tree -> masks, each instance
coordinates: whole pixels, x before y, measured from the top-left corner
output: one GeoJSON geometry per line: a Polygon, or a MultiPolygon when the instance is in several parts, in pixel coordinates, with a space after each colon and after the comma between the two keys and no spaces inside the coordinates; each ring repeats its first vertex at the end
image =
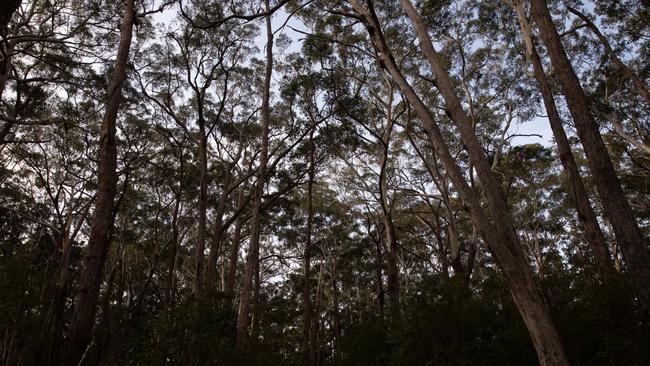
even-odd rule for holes
{"type": "Polygon", "coordinates": [[[577,132],[589,161],[589,165],[607,217],[615,233],[625,259],[631,271],[631,276],[639,298],[646,319],[650,318],[650,255],[647,248],[647,239],[641,231],[630,208],[615,171],[604,143],[589,107],[589,103],[563,47],[556,29],[545,2],[540,0],[531,0],[532,12],[532,17],[539,28],[541,37],[547,49],[555,71],[558,75],[568,107],[574,120],[577,132]]]}
{"type": "Polygon", "coordinates": [[[116,169],[117,160],[116,122],[122,96],[122,86],[126,77],[128,61],[135,15],[135,7],[134,0],[126,0],[124,9],[117,55],[109,89],[107,93],[107,101],[101,131],[102,136],[100,140],[98,176],[98,192],[93,215],[87,251],[85,255],[76,304],[62,359],[62,364],[76,364],[82,360],[90,339],[95,320],[96,309],[99,293],[99,289],[111,240],[114,204],[118,181],[116,169]]]}

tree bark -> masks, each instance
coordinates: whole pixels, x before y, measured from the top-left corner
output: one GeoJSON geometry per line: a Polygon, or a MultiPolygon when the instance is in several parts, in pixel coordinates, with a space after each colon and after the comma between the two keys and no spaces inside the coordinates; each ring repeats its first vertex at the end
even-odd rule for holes
{"type": "Polygon", "coordinates": [[[503,194],[480,145],[453,89],[450,78],[439,61],[425,27],[415,9],[408,0],[401,0],[402,6],[411,19],[420,40],[420,44],[436,76],[438,88],[445,98],[449,115],[459,128],[471,159],[478,172],[488,200],[492,221],[488,219],[478,199],[467,183],[453,157],[432,114],[405,79],[392,55],[382,34],[380,24],[370,0],[368,10],[361,6],[358,0],[351,0],[354,10],[358,13],[370,36],[382,66],[386,68],[422,121],[426,132],[444,167],[467,206],[472,221],[479,229],[484,237],[503,273],[517,307],[528,329],[542,365],[569,365],[561,342],[541,293],[535,282],[527,259],[517,238],[503,194]]]}
{"type": "Polygon", "coordinates": [[[271,17],[269,0],[265,0],[265,8],[267,13],[266,22],[267,41],[266,46],[266,63],[261,112],[261,122],[262,128],[260,161],[257,174],[257,179],[252,207],[250,240],[242,284],[236,332],[236,349],[241,352],[247,350],[248,330],[250,323],[250,316],[251,294],[254,274],[259,264],[259,250],[261,227],[260,217],[261,213],[262,197],[266,181],[266,172],[268,157],[269,124],[270,114],[270,88],[273,65],[273,34],[271,26],[271,17]]]}
{"type": "Polygon", "coordinates": [[[540,35],[548,51],[555,72],[558,76],[569,110],[573,118],[576,129],[589,163],[590,169],[606,215],[612,227],[628,266],[633,285],[638,296],[645,322],[650,324],[650,254],[647,249],[648,241],[638,226],[615,171],[608,152],[590,109],[588,101],[561,42],[561,40],[544,0],[531,0],[533,19],[538,26],[540,35]]]}
{"type": "Polygon", "coordinates": [[[99,157],[97,199],[89,236],[88,246],[81,273],[79,284],[78,296],[71,323],[62,360],[64,365],[75,365],[79,364],[90,341],[95,320],[96,308],[102,276],[111,240],[111,235],[114,217],[113,212],[118,179],[117,170],[116,121],[122,95],[122,86],[125,80],[135,14],[134,0],[126,0],[124,10],[117,56],[110,86],[104,117],[102,122],[99,157]]]}
{"type": "Polygon", "coordinates": [[[592,250],[600,273],[603,278],[612,279],[615,274],[607,243],[590,203],[588,194],[580,176],[578,168],[571,150],[571,146],[562,124],[561,118],[555,104],[554,97],[535,46],[530,26],[526,18],[522,3],[517,3],[515,8],[526,45],[528,56],[533,66],[533,73],[538,85],[556,144],[558,149],[559,157],[569,181],[569,190],[574,200],[579,219],[585,231],[586,239],[592,250]]]}
{"type": "Polygon", "coordinates": [[[313,365],[312,355],[311,332],[312,317],[311,300],[311,278],[310,280],[311,266],[312,234],[313,224],[313,185],[315,176],[314,157],[314,152],[315,148],[313,140],[313,129],[309,137],[310,152],[309,153],[309,177],[307,189],[307,219],[306,236],[304,252],[304,273],[303,306],[303,365],[308,366],[313,365]]]}

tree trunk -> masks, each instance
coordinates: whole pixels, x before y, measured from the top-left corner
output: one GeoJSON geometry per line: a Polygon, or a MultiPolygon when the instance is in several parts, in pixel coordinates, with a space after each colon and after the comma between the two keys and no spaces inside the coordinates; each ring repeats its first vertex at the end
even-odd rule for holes
{"type": "Polygon", "coordinates": [[[389,87],[389,93],[387,107],[387,126],[380,142],[382,146],[380,158],[380,168],[379,181],[380,201],[382,212],[382,218],[386,237],[388,266],[387,266],[389,310],[392,316],[396,316],[399,310],[399,284],[397,262],[397,241],[395,229],[392,217],[392,206],[389,202],[388,198],[387,175],[387,168],[391,135],[393,126],[392,113],[393,90],[389,87]]]}
{"type": "Polygon", "coordinates": [[[648,241],[639,228],[619,181],[597,125],[590,110],[589,103],[564,49],[559,36],[544,0],[531,0],[533,19],[538,26],[540,35],[549,53],[551,62],[560,82],[570,112],[573,118],[576,129],[589,163],[590,169],[606,215],[613,229],[630,272],[632,282],[638,296],[645,322],[650,324],[650,255],[647,248],[648,241]]]}
{"type": "MultiPolygon", "coordinates": [[[[175,192],[175,201],[172,216],[172,236],[170,244],[170,251],[167,274],[166,293],[165,300],[168,306],[173,306],[175,302],[175,295],[176,291],[175,286],[175,272],[179,242],[179,218],[182,195],[182,188],[183,176],[181,172],[181,177],[179,181],[179,188],[178,192],[175,192]]],[[[181,159],[180,170],[183,171],[183,165],[182,150],[181,152],[181,159]]]]}
{"type": "Polygon", "coordinates": [[[306,238],[304,252],[304,278],[303,301],[303,365],[308,366],[313,365],[313,361],[311,358],[312,353],[311,334],[312,315],[311,302],[311,278],[310,280],[311,266],[312,232],[313,226],[313,185],[315,176],[314,157],[313,129],[309,137],[310,152],[309,153],[309,177],[307,189],[308,215],[307,217],[306,238]]]}
{"type": "Polygon", "coordinates": [[[440,63],[427,32],[416,10],[408,0],[401,0],[402,6],[411,19],[420,40],[420,44],[436,76],[438,88],[445,98],[449,115],[459,128],[471,159],[478,172],[488,200],[492,221],[488,219],[480,204],[478,198],[468,185],[453,157],[432,114],[405,79],[391,53],[381,32],[380,24],[372,6],[372,1],[367,1],[370,5],[369,9],[362,8],[358,0],[351,0],[354,9],[359,15],[367,29],[381,63],[388,71],[420,118],[435,150],[456,188],[467,205],[470,217],[484,237],[503,273],[517,307],[530,333],[540,361],[541,365],[569,365],[568,360],[541,293],[535,282],[527,259],[517,237],[500,187],[492,173],[491,167],[487,160],[470,123],[457,98],[448,75],[440,63]]]}
{"type": "Polygon", "coordinates": [[[248,330],[250,323],[250,315],[251,293],[255,271],[259,264],[259,247],[261,228],[260,222],[262,198],[266,181],[266,168],[268,157],[269,124],[270,110],[270,88],[273,65],[273,32],[272,34],[269,0],[265,0],[265,7],[267,12],[266,21],[267,42],[266,47],[266,66],[263,90],[261,113],[262,135],[260,161],[257,174],[257,180],[253,200],[251,220],[251,232],[246,265],[243,278],[238,315],[236,334],[236,349],[241,352],[247,349],[248,330]]]}
{"type": "Polygon", "coordinates": [[[205,273],[205,285],[208,290],[213,290],[216,288],[217,278],[217,263],[224,233],[223,230],[223,217],[225,212],[226,206],[227,193],[231,185],[233,176],[232,171],[234,164],[229,164],[225,166],[224,188],[223,192],[219,198],[217,205],[215,219],[214,235],[212,240],[205,273]]]}
{"type": "MultiPolygon", "coordinates": [[[[197,238],[195,250],[195,259],[194,278],[192,291],[195,296],[199,294],[203,287],[203,280],[205,249],[207,226],[207,203],[208,205],[207,188],[208,171],[207,162],[207,149],[206,122],[203,116],[202,109],[203,102],[199,101],[199,118],[198,122],[199,126],[199,158],[200,180],[199,209],[199,216],[197,234],[197,238]]],[[[202,98],[197,96],[199,100],[202,98]]]]}
{"type": "Polygon", "coordinates": [[[381,237],[379,231],[379,226],[377,226],[377,237],[375,241],[375,250],[376,278],[375,280],[379,314],[382,318],[384,313],[385,299],[385,295],[383,286],[382,263],[382,250],[381,252],[382,242],[381,237]]]}
{"type": "MultiPolygon", "coordinates": [[[[242,220],[239,215],[235,220],[233,237],[231,241],[231,245],[228,263],[228,271],[226,279],[225,291],[225,308],[231,308],[235,297],[235,289],[236,275],[241,238],[242,220]]],[[[242,187],[238,195],[238,201],[240,205],[243,200],[243,196],[244,188],[242,187]]]]}
{"type": "Polygon", "coordinates": [[[81,273],[79,284],[78,296],[66,342],[63,359],[63,365],[77,365],[83,357],[85,351],[89,344],[95,320],[96,308],[102,276],[111,240],[112,227],[114,218],[113,211],[118,179],[117,172],[116,120],[122,96],[121,92],[123,83],[125,79],[135,13],[134,0],[126,0],[125,4],[122,24],[120,30],[120,39],[117,56],[110,86],[104,117],[102,122],[99,158],[97,199],[88,242],[88,246],[81,273]]]}
{"type": "Polygon", "coordinates": [[[335,362],[340,362],[341,358],[341,343],[342,333],[340,321],[339,302],[339,292],[336,278],[337,274],[337,260],[338,254],[336,251],[332,260],[331,280],[332,286],[333,316],[334,326],[334,333],[333,331],[334,339],[333,345],[334,347],[334,358],[335,362]]]}
{"type": "Polygon", "coordinates": [[[569,181],[570,192],[575,202],[578,217],[586,233],[586,239],[592,250],[602,277],[611,278],[615,275],[611,258],[606,241],[591,205],[574,158],[572,154],[570,143],[563,128],[561,118],[558,112],[551,89],[539,56],[536,50],[530,26],[527,21],[522,3],[518,3],[515,7],[527,49],[528,56],[533,66],[533,72],[539,88],[558,150],[559,157],[569,181]]]}
{"type": "Polygon", "coordinates": [[[321,259],[319,267],[319,271],[317,284],[315,297],[314,312],[312,319],[311,340],[311,351],[312,353],[310,357],[314,366],[319,365],[320,361],[320,319],[323,290],[323,281],[325,266],[324,259],[321,259]]]}

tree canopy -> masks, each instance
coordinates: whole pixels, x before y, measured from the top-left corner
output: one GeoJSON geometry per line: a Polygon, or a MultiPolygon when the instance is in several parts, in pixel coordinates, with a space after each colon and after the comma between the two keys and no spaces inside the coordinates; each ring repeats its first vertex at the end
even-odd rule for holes
{"type": "Polygon", "coordinates": [[[647,0],[423,0],[263,0],[122,0],[5,0],[0,9],[0,365],[526,365],[650,365],[650,5],[647,0]]]}

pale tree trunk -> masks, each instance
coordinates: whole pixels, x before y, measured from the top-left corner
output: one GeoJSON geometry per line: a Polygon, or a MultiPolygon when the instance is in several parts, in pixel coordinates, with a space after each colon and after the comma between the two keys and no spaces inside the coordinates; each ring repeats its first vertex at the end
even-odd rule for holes
{"type": "Polygon", "coordinates": [[[569,365],[561,342],[541,293],[534,280],[530,266],[517,237],[500,187],[492,173],[491,167],[487,160],[470,123],[455,94],[450,78],[440,63],[424,26],[417,12],[408,0],[401,0],[402,6],[412,21],[424,52],[435,74],[438,88],[445,98],[451,119],[456,123],[462,135],[472,162],[476,167],[487,197],[491,215],[493,221],[489,220],[474,192],[469,186],[451,154],[438,126],[432,114],[405,79],[392,55],[382,34],[380,24],[372,6],[372,1],[368,0],[369,9],[362,7],[358,0],[351,0],[354,10],[358,13],[370,36],[377,55],[420,118],[435,150],[456,188],[467,205],[470,217],[484,237],[503,273],[517,307],[528,329],[542,365],[569,365]]]}
{"type": "Polygon", "coordinates": [[[97,198],[89,236],[88,245],[80,277],[78,294],[64,351],[62,365],[78,365],[89,345],[95,320],[96,308],[102,276],[110,244],[113,221],[113,211],[118,179],[117,170],[116,121],[122,95],[122,86],[125,80],[135,14],[134,0],[126,0],[124,10],[117,56],[108,94],[108,99],[101,128],[101,133],[99,157],[97,198]]]}
{"type": "Polygon", "coordinates": [[[636,291],[646,323],[650,322],[650,254],[647,248],[648,241],[638,226],[633,213],[626,198],[606,147],[590,109],[588,101],[567,55],[544,0],[531,0],[533,19],[538,26],[540,35],[549,53],[552,65],[561,85],[570,112],[573,118],[576,129],[588,160],[591,172],[604,209],[605,214],[611,225],[618,241],[625,260],[628,266],[633,285],[636,291]]]}
{"type": "Polygon", "coordinates": [[[247,350],[248,333],[250,322],[251,293],[253,284],[253,278],[259,263],[259,250],[261,226],[260,222],[262,198],[266,180],[266,167],[268,160],[269,121],[270,113],[270,88],[273,64],[273,35],[271,27],[271,18],[269,0],[265,0],[265,7],[268,14],[265,21],[267,34],[266,53],[266,65],[262,101],[261,115],[262,135],[260,161],[257,174],[257,179],[252,207],[250,238],[246,264],[242,282],[238,316],[236,334],[236,349],[241,352],[247,350]]]}
{"type": "Polygon", "coordinates": [[[311,264],[312,236],[313,222],[313,185],[315,177],[314,156],[314,152],[315,148],[313,140],[313,129],[309,137],[310,152],[309,153],[309,177],[307,189],[307,219],[306,236],[304,252],[304,268],[303,303],[303,365],[308,366],[313,365],[313,360],[310,356],[313,354],[311,340],[311,326],[312,320],[311,297],[311,278],[310,280],[311,264]]]}
{"type": "Polygon", "coordinates": [[[575,202],[578,217],[585,231],[586,239],[592,250],[601,275],[605,278],[613,278],[615,274],[610,254],[606,241],[591,205],[587,192],[580,176],[578,168],[571,150],[571,146],[562,124],[561,118],[556,107],[553,94],[535,46],[532,33],[524,11],[523,5],[519,2],[515,7],[527,49],[527,58],[531,61],[533,68],[533,73],[538,85],[558,150],[559,157],[569,181],[569,190],[575,202]]]}

